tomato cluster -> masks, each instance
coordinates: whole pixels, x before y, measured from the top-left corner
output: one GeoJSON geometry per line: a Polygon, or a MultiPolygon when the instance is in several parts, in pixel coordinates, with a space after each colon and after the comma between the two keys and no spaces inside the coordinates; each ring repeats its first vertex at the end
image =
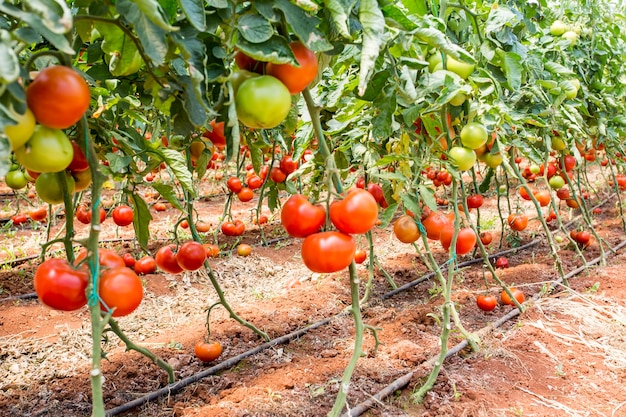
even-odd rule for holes
{"type": "Polygon", "coordinates": [[[188,241],[179,246],[171,244],[161,247],[157,252],[155,256],[156,265],[163,271],[173,274],[177,274],[186,271],[194,271],[199,269],[203,266],[208,254],[209,249],[199,242],[193,241],[188,241]]]}

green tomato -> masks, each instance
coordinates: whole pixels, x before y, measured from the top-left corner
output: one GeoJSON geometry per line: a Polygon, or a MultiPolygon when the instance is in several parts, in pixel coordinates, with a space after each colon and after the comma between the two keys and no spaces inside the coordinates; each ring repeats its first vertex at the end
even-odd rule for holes
{"type": "Polygon", "coordinates": [[[530,172],[535,175],[539,173],[541,169],[539,165],[535,164],[532,164],[529,168],[530,172]]]}
{"type": "Polygon", "coordinates": [[[236,94],[239,88],[244,81],[251,78],[260,76],[260,74],[246,70],[241,70],[233,72],[230,76],[229,79],[231,83],[235,94],[236,94]]]}
{"type": "Polygon", "coordinates": [[[552,189],[557,190],[565,186],[565,180],[559,175],[554,175],[548,180],[549,185],[552,189]]]}
{"type": "MultiPolygon", "coordinates": [[[[459,61],[451,57],[447,56],[446,59],[446,69],[459,75],[461,78],[466,79],[472,74],[475,68],[475,65],[459,61]]],[[[428,59],[429,65],[429,71],[432,72],[443,69],[442,59],[440,53],[435,53],[428,59]]]]}
{"type": "Polygon", "coordinates": [[[28,184],[28,180],[22,171],[20,169],[8,172],[5,177],[5,181],[6,185],[12,189],[16,190],[24,188],[28,184]]]}
{"type": "Polygon", "coordinates": [[[471,149],[477,149],[486,144],[488,137],[488,133],[485,127],[479,123],[473,122],[465,125],[462,129],[460,133],[461,141],[464,146],[471,149]]]}
{"type": "Polygon", "coordinates": [[[43,173],[39,175],[35,182],[36,191],[39,197],[45,202],[51,204],[61,204],[64,200],[62,178],[65,178],[69,194],[72,195],[75,190],[75,181],[71,174],[65,171],[61,173],[53,172],[43,173]]]}
{"type": "Polygon", "coordinates": [[[476,154],[474,150],[458,146],[454,146],[449,151],[449,158],[459,170],[464,171],[468,170],[473,167],[473,166],[476,161],[476,154]]]}
{"type": "Polygon", "coordinates": [[[564,33],[563,33],[562,37],[568,40],[569,41],[569,45],[572,46],[577,42],[579,36],[576,32],[569,30],[564,33]]]}
{"type": "Polygon", "coordinates": [[[460,106],[465,102],[467,97],[465,93],[461,92],[458,92],[449,102],[450,104],[454,106],[460,106]]]}
{"type": "Polygon", "coordinates": [[[11,110],[11,117],[15,119],[16,124],[12,125],[5,125],[5,133],[13,151],[23,146],[29,139],[35,130],[36,122],[34,115],[30,109],[26,108],[25,114],[19,114],[11,110]]]}
{"type": "Polygon", "coordinates": [[[92,177],[91,170],[87,169],[88,170],[74,172],[71,174],[74,179],[75,183],[75,191],[77,192],[82,191],[86,189],[91,185],[92,181],[92,177]]]}
{"type": "Polygon", "coordinates": [[[64,170],[71,162],[73,158],[73,147],[70,141],[63,131],[46,127],[42,125],[37,125],[33,134],[29,140],[21,147],[15,150],[15,157],[20,164],[29,170],[42,173],[47,172],[58,172],[64,170]]]}
{"type": "Polygon", "coordinates": [[[566,145],[563,139],[559,137],[555,136],[554,135],[551,139],[551,147],[553,150],[560,151],[566,149],[566,145]]]}
{"type": "Polygon", "coordinates": [[[489,167],[494,169],[498,166],[502,164],[503,160],[503,158],[502,154],[498,152],[498,153],[493,154],[491,153],[487,153],[483,155],[483,160],[485,164],[489,167]]]}
{"type": "Polygon", "coordinates": [[[250,78],[241,83],[236,95],[236,109],[239,120],[245,125],[251,128],[258,129],[264,129],[276,127],[287,117],[291,107],[291,94],[285,85],[275,77],[264,75],[262,76],[250,78]]]}
{"type": "Polygon", "coordinates": [[[555,36],[559,36],[566,32],[568,28],[566,24],[563,22],[559,20],[555,20],[550,27],[550,31],[551,35],[555,36]]]}
{"type": "Polygon", "coordinates": [[[578,90],[574,84],[569,80],[565,80],[560,83],[561,90],[564,92],[565,96],[569,99],[573,99],[577,96],[578,90]]]}
{"type": "Polygon", "coordinates": [[[564,240],[562,236],[558,235],[556,236],[554,237],[556,238],[554,238],[557,243],[562,243],[564,240]]]}

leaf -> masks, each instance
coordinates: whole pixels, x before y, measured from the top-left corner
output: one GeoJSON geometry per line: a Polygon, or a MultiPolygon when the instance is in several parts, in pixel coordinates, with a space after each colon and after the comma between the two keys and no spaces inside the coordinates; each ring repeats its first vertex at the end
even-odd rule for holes
{"type": "Polygon", "coordinates": [[[544,68],[550,72],[559,75],[573,75],[574,73],[572,70],[562,65],[552,61],[548,61],[544,62],[544,68]]]}
{"type": "Polygon", "coordinates": [[[388,226],[392,219],[398,208],[398,203],[395,203],[391,204],[380,213],[379,216],[381,223],[380,227],[382,228],[386,228],[388,226]]]}
{"type": "Polygon", "coordinates": [[[184,210],[178,197],[175,192],[173,187],[167,184],[157,182],[151,184],[152,187],[165,199],[176,208],[182,211],[184,210]]]}
{"type": "Polygon", "coordinates": [[[153,24],[166,31],[173,32],[178,30],[178,28],[170,25],[167,21],[164,10],[159,3],[155,0],[129,0],[137,6],[144,16],[148,18],[153,24]]]}
{"type": "Polygon", "coordinates": [[[396,4],[388,3],[381,8],[384,16],[389,20],[393,20],[397,25],[395,25],[405,30],[410,31],[417,28],[417,25],[410,19],[408,17],[401,8],[399,8],[396,4]]]}
{"type": "Polygon", "coordinates": [[[387,70],[376,73],[369,82],[366,90],[360,98],[363,100],[371,101],[375,100],[380,93],[391,77],[390,71],[387,70]]]}
{"type": "Polygon", "coordinates": [[[249,143],[249,147],[251,160],[255,173],[260,173],[260,169],[264,161],[263,158],[263,150],[261,145],[265,145],[259,140],[249,143]]]}
{"type": "Polygon", "coordinates": [[[517,53],[513,52],[506,52],[498,51],[501,59],[501,67],[507,79],[507,84],[511,90],[516,91],[521,87],[523,67],[521,63],[521,57],[517,53]]]}
{"type": "Polygon", "coordinates": [[[309,49],[316,52],[321,52],[333,49],[333,46],[324,37],[323,33],[316,28],[322,22],[315,16],[310,15],[300,8],[287,0],[275,0],[273,5],[274,9],[280,11],[284,16],[287,22],[295,34],[304,44],[309,49]]]}
{"type": "Polygon", "coordinates": [[[362,38],[360,68],[358,90],[359,97],[364,95],[375,66],[375,62],[378,57],[383,40],[385,24],[384,17],[380,9],[376,0],[362,0],[360,4],[359,13],[359,20],[362,26],[362,38]]]}
{"type": "Polygon", "coordinates": [[[346,9],[346,5],[342,4],[342,2],[338,0],[324,0],[325,10],[330,13],[332,23],[341,36],[347,39],[352,39],[348,26],[348,17],[351,11],[351,7],[346,9]]]}
{"type": "Polygon", "coordinates": [[[242,37],[238,38],[236,45],[243,53],[257,60],[267,62],[271,62],[279,64],[289,63],[295,65],[297,63],[287,40],[283,37],[274,34],[268,41],[255,44],[249,42],[242,37]]]}
{"type": "Polygon", "coordinates": [[[465,50],[449,40],[444,33],[433,27],[426,27],[424,28],[419,28],[414,31],[416,35],[424,42],[428,43],[432,47],[436,48],[458,60],[460,60],[470,63],[475,63],[474,57],[465,50]]]}
{"type": "Polygon", "coordinates": [[[153,219],[149,209],[145,201],[144,201],[139,193],[128,192],[134,209],[133,226],[135,231],[135,235],[140,246],[147,251],[147,247],[150,236],[149,225],[150,221],[153,219]]]}
{"type": "Polygon", "coordinates": [[[132,162],[132,158],[129,156],[122,156],[116,153],[107,153],[106,158],[109,163],[110,170],[114,173],[122,174],[127,172],[129,164],[132,162]]]}
{"type": "MultiPolygon", "coordinates": [[[[168,52],[166,31],[162,28],[152,22],[148,15],[144,14],[142,9],[131,0],[119,0],[116,5],[117,10],[128,22],[134,26],[146,54],[153,62],[157,66],[162,65],[165,61],[165,57],[168,52]]],[[[138,0],[141,2],[148,2],[151,0],[138,0]]],[[[177,30],[177,28],[172,29],[177,30]]]]}
{"type": "Polygon", "coordinates": [[[18,79],[20,71],[20,67],[18,59],[12,47],[10,40],[10,35],[4,30],[0,32],[0,82],[3,84],[8,84],[18,79]]]}
{"type": "Polygon", "coordinates": [[[202,32],[206,30],[206,17],[204,7],[204,0],[179,0],[180,5],[183,12],[187,19],[193,27],[202,32]]]}
{"type": "Polygon", "coordinates": [[[40,18],[43,24],[52,32],[58,34],[65,34],[73,27],[73,20],[72,13],[65,0],[30,0],[23,3],[26,10],[29,10],[40,18]]]}
{"type": "Polygon", "coordinates": [[[160,148],[155,151],[160,154],[169,167],[171,168],[177,179],[180,183],[192,196],[196,195],[193,185],[192,176],[191,172],[187,168],[186,163],[182,155],[177,151],[170,149],[160,148]]]}
{"type": "Polygon", "coordinates": [[[291,0],[291,2],[299,7],[304,10],[308,12],[316,13],[318,10],[318,5],[312,1],[308,0],[291,0]]]}
{"type": "Polygon", "coordinates": [[[274,33],[271,23],[260,15],[250,14],[245,14],[238,19],[237,23],[237,27],[242,36],[248,41],[252,43],[261,43],[269,40],[274,33]]]}
{"type": "Polygon", "coordinates": [[[429,7],[428,3],[424,0],[402,0],[402,3],[407,10],[411,15],[423,16],[429,13],[429,7]]]}
{"type": "Polygon", "coordinates": [[[493,178],[495,173],[494,169],[489,167],[485,176],[483,180],[480,184],[478,189],[480,193],[486,193],[490,188],[491,182],[493,178]]]}
{"type": "Polygon", "coordinates": [[[280,203],[278,189],[277,187],[271,187],[267,193],[267,202],[269,210],[273,213],[279,206],[280,203]]]}
{"type": "Polygon", "coordinates": [[[506,6],[501,5],[496,8],[492,8],[489,16],[485,26],[485,32],[488,33],[496,32],[500,30],[505,26],[516,26],[518,22],[517,16],[506,6]]]}
{"type": "Polygon", "coordinates": [[[417,215],[422,210],[419,206],[417,196],[410,192],[400,193],[400,198],[402,202],[404,209],[408,210],[417,215]]]}
{"type": "MultiPolygon", "coordinates": [[[[431,188],[424,185],[419,185],[418,188],[419,194],[422,200],[429,208],[433,210],[437,210],[437,206],[435,194],[435,190],[431,188]]],[[[413,212],[416,213],[418,212],[413,212]]]]}
{"type": "MultiPolygon", "coordinates": [[[[226,154],[225,163],[231,161],[233,157],[239,153],[240,143],[240,133],[235,100],[230,100],[229,107],[228,105],[227,123],[225,123],[226,147],[226,154]]],[[[231,82],[229,81],[227,85],[229,97],[234,97],[234,90],[231,82]]]]}
{"type": "Polygon", "coordinates": [[[396,97],[395,93],[390,95],[384,95],[375,103],[378,108],[379,112],[372,120],[373,125],[372,134],[373,137],[381,141],[390,137],[393,132],[393,118],[396,108],[396,97]]]}

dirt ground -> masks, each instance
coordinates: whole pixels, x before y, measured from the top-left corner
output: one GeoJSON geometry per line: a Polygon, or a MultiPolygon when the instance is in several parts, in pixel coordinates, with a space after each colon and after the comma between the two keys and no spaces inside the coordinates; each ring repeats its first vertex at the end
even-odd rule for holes
{"type": "MultiPolygon", "coordinates": [[[[419,405],[411,398],[431,369],[423,365],[439,353],[440,286],[430,279],[392,297],[380,297],[392,289],[380,268],[373,269],[371,299],[362,311],[366,323],[377,328],[380,346],[370,334],[365,336],[364,352],[353,376],[347,403],[350,410],[401,377],[413,371],[409,384],[373,405],[365,416],[626,416],[626,254],[609,255],[607,265],[595,266],[571,279],[569,289],[557,284],[552,292],[547,290],[558,276],[545,242],[507,256],[510,267],[501,271],[501,279],[524,290],[528,299],[541,293],[539,299],[528,301],[526,312],[481,337],[479,352],[466,349],[446,360],[435,386],[419,405]]],[[[298,239],[280,239],[265,248],[259,228],[251,223],[250,206],[237,202],[233,212],[248,223],[243,241],[256,245],[250,258],[227,252],[236,240],[219,236],[220,244],[229,244],[211,265],[235,312],[275,338],[330,317],[330,322],[281,345],[273,346],[171,394],[119,414],[125,416],[324,416],[332,407],[343,371],[352,353],[354,334],[351,316],[341,313],[350,303],[347,271],[328,275],[311,274],[301,263],[298,239]]],[[[34,299],[13,298],[31,292],[36,260],[15,266],[5,264],[0,273],[0,415],[29,416],[86,416],[91,413],[89,371],[91,344],[88,309],[67,313],[51,310],[34,299]]],[[[205,271],[174,275],[159,273],[144,276],[145,298],[136,312],[119,320],[120,326],[133,341],[152,350],[173,366],[180,381],[263,344],[260,338],[230,318],[222,307],[211,312],[211,340],[220,341],[225,350],[217,362],[201,364],[192,353],[195,343],[206,336],[206,308],[218,300],[205,271]]],[[[125,346],[112,333],[105,344],[104,393],[106,409],[112,409],[167,385],[166,373],[137,352],[125,352],[125,346]]],[[[486,289],[481,263],[464,268],[454,278],[454,301],[465,329],[476,333],[512,309],[500,304],[493,313],[484,313],[476,307],[475,297],[486,289]]],[[[380,265],[399,286],[415,280],[428,271],[411,245],[398,244],[388,228],[375,230],[376,252],[380,265]]],[[[45,228],[32,224],[20,229],[5,226],[0,237],[0,263],[37,253],[45,239],[45,228]]],[[[625,239],[615,207],[608,203],[595,221],[602,236],[613,245],[625,239]]],[[[121,253],[138,253],[131,228],[118,228],[107,218],[102,237],[121,253]]],[[[151,250],[159,249],[178,215],[173,209],[154,215],[151,250]]],[[[201,199],[196,205],[200,218],[217,224],[224,197],[201,199]]],[[[581,265],[581,258],[563,241],[560,252],[567,272],[581,265]]],[[[285,238],[279,223],[271,218],[262,235],[266,239],[285,238]]],[[[522,244],[541,236],[536,220],[520,237],[522,244]]],[[[600,254],[596,242],[582,252],[588,261],[600,254]]],[[[357,267],[363,283],[370,279],[366,263],[357,267]]],[[[439,262],[447,258],[437,242],[431,245],[439,262]]],[[[450,348],[461,341],[458,330],[452,330],[450,348]]],[[[500,292],[491,278],[487,283],[491,293],[500,292]]],[[[63,217],[58,217],[53,232],[63,227],[63,217]]],[[[74,221],[79,237],[87,229],[74,221]]],[[[367,243],[362,237],[357,244],[363,248],[367,243]]],[[[489,247],[497,253],[497,241],[489,247]]]]}

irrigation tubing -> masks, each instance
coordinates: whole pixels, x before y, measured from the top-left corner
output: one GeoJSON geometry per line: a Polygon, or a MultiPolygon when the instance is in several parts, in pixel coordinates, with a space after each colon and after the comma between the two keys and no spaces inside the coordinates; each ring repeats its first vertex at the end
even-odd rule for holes
{"type": "MultiPolygon", "coordinates": [[[[398,378],[365,401],[348,410],[340,417],[355,417],[359,416],[381,402],[387,397],[396,391],[402,389],[408,385],[415,374],[421,369],[433,366],[438,359],[439,354],[435,354],[428,360],[421,364],[414,370],[398,378]]],[[[483,328],[478,332],[481,336],[490,332],[498,328],[508,321],[521,314],[520,310],[515,308],[493,323],[483,328]]],[[[599,256],[566,274],[564,278],[567,280],[577,275],[586,270],[589,266],[597,264],[603,259],[599,256]]],[[[468,346],[467,340],[463,340],[449,350],[446,355],[446,359],[459,352],[468,346]]],[[[612,248],[611,253],[615,253],[619,250],[626,246],[626,240],[624,240],[612,248]]],[[[562,282],[562,278],[558,278],[549,288],[554,289],[556,284],[562,282]]],[[[535,301],[542,296],[536,293],[529,301],[535,301]]]]}

